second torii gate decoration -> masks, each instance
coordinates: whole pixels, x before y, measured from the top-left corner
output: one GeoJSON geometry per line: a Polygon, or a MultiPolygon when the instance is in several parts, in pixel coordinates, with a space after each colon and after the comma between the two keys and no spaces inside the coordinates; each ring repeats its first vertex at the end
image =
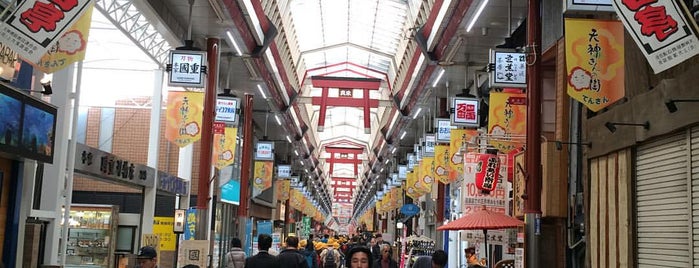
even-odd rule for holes
{"type": "Polygon", "coordinates": [[[334,195],[333,197],[335,202],[349,202],[354,189],[352,182],[356,181],[357,175],[359,174],[358,167],[364,161],[357,157],[365,150],[358,148],[334,147],[325,147],[325,151],[331,155],[329,159],[326,160],[329,165],[329,173],[333,182],[332,186],[334,189],[334,195]],[[334,170],[334,164],[353,164],[353,173],[351,178],[339,177],[332,177],[334,170]],[[338,191],[338,188],[345,188],[350,190],[348,191],[338,191]],[[340,155],[340,158],[336,157],[336,153],[340,155]],[[352,158],[348,157],[353,154],[352,158]]]}
{"type": "Polygon", "coordinates": [[[318,124],[318,131],[322,132],[324,128],[327,106],[338,107],[348,107],[363,108],[364,122],[364,132],[370,135],[370,108],[378,108],[379,104],[379,99],[369,99],[370,90],[378,90],[382,80],[375,78],[354,78],[342,77],[312,76],[311,81],[313,86],[322,89],[321,97],[312,97],[312,105],[320,105],[318,124]],[[328,97],[329,88],[338,88],[338,97],[328,97]],[[352,93],[354,89],[363,90],[363,98],[354,98],[352,93]]]}

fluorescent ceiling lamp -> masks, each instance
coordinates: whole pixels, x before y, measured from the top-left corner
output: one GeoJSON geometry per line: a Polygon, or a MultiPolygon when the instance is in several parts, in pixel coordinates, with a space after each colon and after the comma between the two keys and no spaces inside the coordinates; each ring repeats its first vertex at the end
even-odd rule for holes
{"type": "Polygon", "coordinates": [[[387,158],[385,161],[385,164],[388,164],[390,160],[390,159],[387,158]]]}
{"type": "Polygon", "coordinates": [[[415,119],[418,117],[422,109],[421,107],[418,107],[417,111],[415,113],[412,118],[415,119]]]}
{"type": "Polygon", "coordinates": [[[393,154],[395,154],[397,150],[397,147],[394,147],[391,152],[393,154]]]}
{"type": "Polygon", "coordinates": [[[234,49],[238,56],[242,55],[242,53],[230,30],[227,30],[226,32],[227,36],[232,44],[234,49]]]}
{"type": "MultiPolygon", "coordinates": [[[[282,125],[281,120],[278,114],[275,114],[275,117],[276,121],[280,127],[282,125]]],[[[289,138],[287,135],[287,139],[289,138]]],[[[289,142],[291,142],[290,139],[289,142]]]]}
{"type": "Polygon", "coordinates": [[[263,89],[261,85],[259,84],[257,84],[258,91],[259,91],[262,96],[263,99],[267,99],[267,98],[266,94],[265,94],[263,89]]]}
{"type": "MultiPolygon", "coordinates": [[[[294,150],[295,155],[298,156],[299,156],[299,154],[297,150],[294,150]]],[[[287,137],[288,137],[288,136],[287,135],[287,137]]]]}
{"type": "Polygon", "coordinates": [[[405,131],[404,130],[400,137],[400,141],[401,140],[406,136],[407,132],[405,131]]]}
{"type": "MultiPolygon", "coordinates": [[[[442,68],[439,73],[432,85],[432,87],[436,87],[437,85],[440,81],[445,72],[445,69],[442,68]]],[[[486,1],[487,3],[487,0],[486,1]]]]}
{"type": "Polygon", "coordinates": [[[471,32],[470,31],[477,20],[484,9],[488,2],[488,0],[480,0],[482,1],[475,14],[471,19],[471,20],[468,25],[466,31],[469,32],[471,32]]]}
{"type": "Polygon", "coordinates": [[[380,171],[380,172],[384,172],[385,168],[383,166],[380,171]]]}
{"type": "Polygon", "coordinates": [[[287,135],[285,136],[288,142],[291,143],[292,143],[292,141],[289,135],[287,135]]]}

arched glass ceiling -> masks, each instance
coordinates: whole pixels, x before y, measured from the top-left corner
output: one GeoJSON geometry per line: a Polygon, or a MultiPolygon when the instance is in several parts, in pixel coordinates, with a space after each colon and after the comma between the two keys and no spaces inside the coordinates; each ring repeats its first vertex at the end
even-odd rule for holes
{"type": "Polygon", "coordinates": [[[346,61],[364,65],[389,74],[390,62],[395,59],[388,59],[384,55],[395,55],[398,47],[402,41],[402,34],[404,30],[409,12],[408,2],[403,0],[362,0],[332,1],[312,0],[308,1],[296,0],[291,3],[290,10],[299,50],[295,56],[305,51],[316,51],[316,53],[303,54],[302,59],[307,69],[346,61]],[[320,48],[337,46],[326,51],[320,48]],[[349,44],[345,46],[338,46],[338,44],[349,44]],[[355,47],[368,48],[363,50],[355,47]]]}

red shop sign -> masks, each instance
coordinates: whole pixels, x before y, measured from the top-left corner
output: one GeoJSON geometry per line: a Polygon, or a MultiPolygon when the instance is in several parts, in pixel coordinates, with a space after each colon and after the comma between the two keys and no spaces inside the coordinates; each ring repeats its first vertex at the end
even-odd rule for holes
{"type": "Polygon", "coordinates": [[[476,187],[484,192],[494,191],[496,188],[499,176],[500,163],[497,155],[493,154],[479,154],[477,157],[477,164],[475,180],[476,180],[476,187]]]}

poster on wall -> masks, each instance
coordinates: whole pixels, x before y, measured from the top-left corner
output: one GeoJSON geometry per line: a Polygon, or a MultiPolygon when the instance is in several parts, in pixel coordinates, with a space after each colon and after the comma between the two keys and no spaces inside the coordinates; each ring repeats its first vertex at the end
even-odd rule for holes
{"type": "Polygon", "coordinates": [[[623,98],[625,93],[624,80],[624,32],[623,25],[618,21],[579,19],[565,18],[565,25],[566,64],[567,72],[567,92],[570,97],[580,102],[592,111],[596,112],[614,103],[623,98]]]}
{"type": "Polygon", "coordinates": [[[613,6],[617,14],[647,60],[656,74],[668,69],[690,58],[699,53],[699,40],[696,33],[697,29],[696,22],[684,12],[681,1],[641,1],[613,0],[613,6]]]}

